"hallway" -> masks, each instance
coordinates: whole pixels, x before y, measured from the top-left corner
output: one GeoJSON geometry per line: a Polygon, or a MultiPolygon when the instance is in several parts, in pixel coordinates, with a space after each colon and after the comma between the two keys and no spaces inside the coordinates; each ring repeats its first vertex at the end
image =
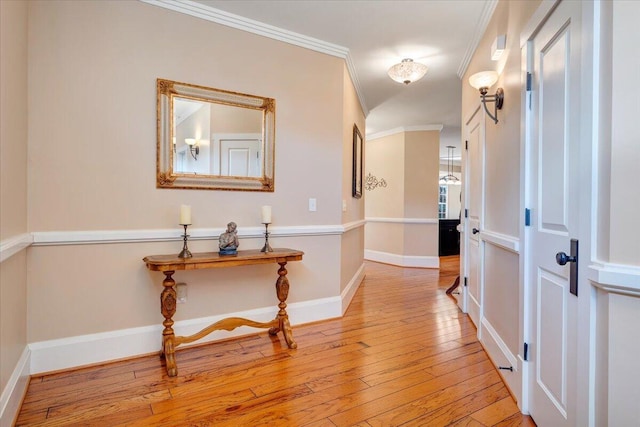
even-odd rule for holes
{"type": "Polygon", "coordinates": [[[157,355],[32,378],[17,424],[29,425],[248,426],[445,426],[498,426],[534,425],[530,418],[521,415],[503,383],[475,337],[476,329],[445,292],[458,274],[458,256],[441,258],[442,270],[407,268],[366,262],[366,277],[343,318],[294,327],[294,335],[300,347],[290,351],[280,340],[264,333],[178,351],[179,376],[168,378],[157,355]]]}

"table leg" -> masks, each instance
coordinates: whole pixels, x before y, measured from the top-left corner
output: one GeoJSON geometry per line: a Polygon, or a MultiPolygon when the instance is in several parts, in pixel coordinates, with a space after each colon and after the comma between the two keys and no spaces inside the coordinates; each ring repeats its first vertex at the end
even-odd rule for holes
{"type": "Polygon", "coordinates": [[[163,332],[161,356],[165,358],[166,367],[168,376],[173,377],[177,375],[177,367],[175,359],[175,335],[172,327],[174,323],[172,318],[176,311],[176,297],[175,282],[172,277],[175,271],[164,271],[165,277],[163,284],[164,289],[161,294],[161,312],[165,319],[163,322],[164,328],[163,332]]]}
{"type": "Polygon", "coordinates": [[[286,298],[287,300],[290,285],[286,276],[287,272],[286,267],[285,269],[286,262],[279,262],[280,267],[278,271],[279,276],[276,282],[276,290],[277,296],[280,302],[278,306],[280,308],[276,318],[278,321],[278,326],[270,329],[269,332],[271,335],[275,335],[280,331],[282,331],[286,342],[289,348],[296,349],[297,345],[293,338],[292,331],[286,310],[286,298]]]}

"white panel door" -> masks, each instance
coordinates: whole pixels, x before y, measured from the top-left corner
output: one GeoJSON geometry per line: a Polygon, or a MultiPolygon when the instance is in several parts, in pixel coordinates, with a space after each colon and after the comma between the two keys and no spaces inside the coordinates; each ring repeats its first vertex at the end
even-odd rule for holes
{"type": "Polygon", "coordinates": [[[260,156],[261,148],[261,141],[258,139],[220,139],[221,163],[221,175],[230,176],[253,177],[259,177],[261,174],[261,160],[260,156]]]}
{"type": "Polygon", "coordinates": [[[530,294],[530,353],[529,410],[537,426],[576,426],[577,297],[570,293],[570,263],[561,267],[556,261],[556,252],[570,253],[570,239],[578,236],[577,163],[579,156],[580,102],[580,1],[562,1],[528,45],[528,52],[533,55],[533,83],[531,95],[530,193],[532,220],[530,231],[530,264],[527,269],[530,294]]]}
{"type": "Polygon", "coordinates": [[[484,129],[483,125],[484,113],[478,109],[466,126],[467,144],[464,181],[466,192],[465,196],[467,213],[464,229],[465,253],[464,261],[465,265],[465,275],[467,279],[467,310],[471,318],[479,330],[482,313],[482,300],[483,296],[481,276],[482,256],[482,250],[479,231],[482,225],[482,218],[484,210],[484,129]]]}

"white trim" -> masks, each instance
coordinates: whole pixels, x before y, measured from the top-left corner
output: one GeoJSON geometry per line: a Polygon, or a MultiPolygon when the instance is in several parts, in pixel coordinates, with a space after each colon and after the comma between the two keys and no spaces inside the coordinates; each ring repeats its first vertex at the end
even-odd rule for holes
{"type": "Polygon", "coordinates": [[[347,232],[357,228],[364,227],[366,223],[366,220],[362,219],[362,220],[353,221],[342,225],[343,229],[343,232],[347,232]]]}
{"type": "Polygon", "coordinates": [[[488,230],[482,230],[480,234],[480,238],[484,241],[508,250],[517,254],[519,254],[520,242],[520,238],[495,232],[488,230]]]}
{"type": "Polygon", "coordinates": [[[376,217],[365,217],[366,222],[377,223],[390,223],[413,224],[438,224],[439,220],[436,218],[398,218],[376,217]]]}
{"type": "MultiPolygon", "coordinates": [[[[487,0],[481,13],[473,35],[461,62],[458,69],[457,74],[460,79],[462,79],[481,39],[485,32],[495,9],[498,3],[498,0],[487,0]]],[[[487,51],[487,56],[490,54],[487,51]]]]}
{"type": "Polygon", "coordinates": [[[29,381],[30,353],[29,347],[25,347],[0,397],[0,426],[12,426],[19,412],[23,397],[26,393],[29,381]]]}
{"type": "MultiPolygon", "coordinates": [[[[486,341],[487,336],[491,338],[502,354],[502,355],[514,369],[514,372],[518,372],[518,364],[517,357],[513,354],[497,332],[491,324],[484,316],[481,321],[482,327],[487,331],[488,335],[481,334],[482,338],[482,341],[486,341]]],[[[494,358],[492,359],[499,364],[499,361],[494,358]]]]}
{"type": "Polygon", "coordinates": [[[394,135],[399,133],[421,131],[436,131],[441,132],[443,128],[443,124],[425,124],[427,125],[404,126],[391,129],[370,134],[366,134],[366,139],[367,141],[389,136],[394,135]]]}
{"type": "Polygon", "coordinates": [[[31,245],[33,241],[32,235],[28,233],[24,233],[4,240],[0,242],[0,262],[3,262],[10,257],[31,245]]]}
{"type": "Polygon", "coordinates": [[[274,26],[224,11],[191,0],[139,0],[145,3],[188,15],[226,26],[290,44],[325,54],[344,59],[355,90],[365,116],[369,113],[354,65],[348,48],[274,26]]]}
{"type": "MultiPolygon", "coordinates": [[[[31,363],[30,370],[32,375],[58,370],[65,369],[158,352],[161,346],[162,324],[154,325],[65,338],[33,343],[28,346],[31,353],[31,363]]],[[[288,314],[293,325],[313,322],[340,317],[342,313],[342,297],[337,296],[314,300],[287,304],[288,314]]],[[[191,335],[215,322],[227,317],[241,317],[259,321],[270,321],[276,316],[278,308],[274,306],[221,315],[185,320],[176,322],[173,327],[177,335],[191,335]]],[[[196,342],[197,344],[251,334],[262,331],[263,330],[244,326],[230,331],[216,331],[196,342]]]]}
{"type": "MultiPolygon", "coordinates": [[[[182,230],[176,229],[128,230],[102,230],[33,232],[33,246],[110,243],[123,243],[182,240],[182,230]]],[[[283,226],[270,228],[270,237],[340,235],[354,228],[364,225],[364,220],[340,225],[283,226]]],[[[217,239],[220,234],[224,232],[224,228],[195,228],[189,230],[190,240],[196,240],[217,239]]],[[[245,227],[238,230],[238,235],[240,239],[253,238],[259,238],[264,236],[264,227],[245,227]]]]}
{"type": "Polygon", "coordinates": [[[607,263],[593,263],[588,266],[588,279],[592,281],[593,285],[605,291],[627,295],[640,297],[640,266],[636,266],[607,263]]]}
{"type": "Polygon", "coordinates": [[[520,48],[524,49],[526,43],[536,35],[539,29],[547,20],[547,18],[555,8],[560,1],[561,0],[542,0],[542,1],[532,16],[522,29],[520,36],[520,48]]]}
{"type": "Polygon", "coordinates": [[[435,256],[411,256],[395,254],[385,252],[370,250],[365,250],[364,254],[364,258],[371,261],[379,262],[394,265],[405,267],[434,268],[439,268],[439,257],[435,256]]]}
{"type": "Polygon", "coordinates": [[[344,315],[354,296],[360,285],[364,279],[365,275],[365,264],[363,263],[357,271],[356,273],[341,293],[342,309],[341,315],[344,315]]]}

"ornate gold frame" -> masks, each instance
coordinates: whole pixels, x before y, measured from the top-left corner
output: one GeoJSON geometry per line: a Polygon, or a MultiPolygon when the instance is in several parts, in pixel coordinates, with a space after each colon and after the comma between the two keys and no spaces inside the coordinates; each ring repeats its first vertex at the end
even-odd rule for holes
{"type": "Polygon", "coordinates": [[[275,99],[222,90],[157,78],[157,188],[255,191],[274,192],[275,151],[275,99]],[[245,177],[210,175],[201,175],[174,173],[173,166],[173,154],[172,133],[174,116],[173,111],[173,99],[177,96],[202,101],[258,110],[263,110],[263,173],[261,177],[245,177]]]}

